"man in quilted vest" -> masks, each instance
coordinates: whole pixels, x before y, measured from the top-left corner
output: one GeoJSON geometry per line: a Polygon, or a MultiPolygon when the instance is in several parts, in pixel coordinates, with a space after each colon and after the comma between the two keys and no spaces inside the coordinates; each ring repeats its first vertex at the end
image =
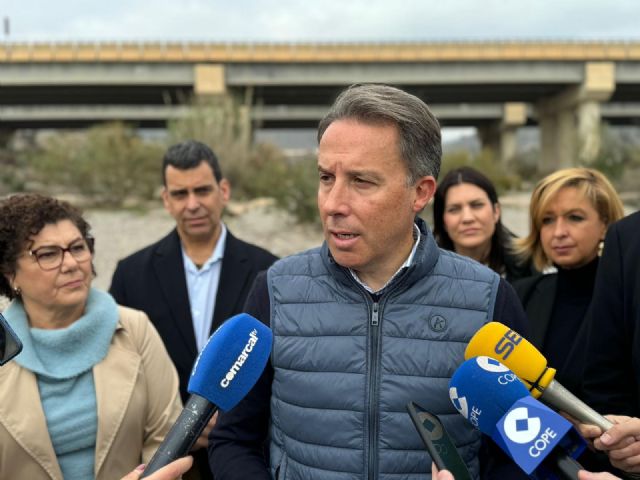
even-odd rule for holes
{"type": "Polygon", "coordinates": [[[411,399],[441,417],[474,478],[518,478],[519,473],[496,457],[480,436],[453,407],[448,396],[448,380],[463,360],[465,345],[482,325],[495,319],[526,335],[526,317],[514,292],[497,274],[472,260],[439,249],[420,214],[433,197],[441,161],[440,125],[423,100],[396,88],[382,85],[355,85],[342,92],[318,128],[318,207],[324,230],[323,246],[277,261],[266,273],[257,277],[244,309],[270,326],[275,334],[271,361],[256,386],[236,408],[222,415],[210,438],[209,459],[216,480],[266,479],[309,480],[416,480],[430,477],[431,462],[404,407],[411,399]]]}

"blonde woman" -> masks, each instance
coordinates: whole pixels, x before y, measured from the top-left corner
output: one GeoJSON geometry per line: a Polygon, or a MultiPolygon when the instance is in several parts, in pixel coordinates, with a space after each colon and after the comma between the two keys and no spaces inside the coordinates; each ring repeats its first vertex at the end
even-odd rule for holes
{"type": "Polygon", "coordinates": [[[623,204],[611,184],[604,175],[596,170],[587,168],[568,168],[553,173],[539,181],[532,194],[530,208],[530,232],[528,236],[515,242],[516,252],[524,261],[531,261],[537,270],[545,273],[515,282],[514,286],[525,308],[530,324],[531,341],[542,351],[551,366],[557,369],[556,379],[575,393],[579,388],[582,376],[581,348],[582,344],[578,339],[584,324],[583,320],[592,296],[599,255],[608,225],[623,217],[623,204]]]}

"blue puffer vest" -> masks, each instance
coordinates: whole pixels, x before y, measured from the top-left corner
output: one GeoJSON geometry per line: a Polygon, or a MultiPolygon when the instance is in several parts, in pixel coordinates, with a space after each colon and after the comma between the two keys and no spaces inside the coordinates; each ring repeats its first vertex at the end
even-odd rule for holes
{"type": "Polygon", "coordinates": [[[474,478],[478,478],[480,436],[454,408],[449,400],[448,382],[455,369],[464,361],[463,352],[469,340],[482,325],[492,319],[499,278],[495,273],[475,262],[438,248],[424,222],[418,221],[422,234],[413,264],[391,282],[376,301],[352,277],[349,272],[333,262],[326,245],[279,261],[268,271],[268,278],[274,346],[272,354],[274,373],[271,402],[271,475],[278,480],[413,480],[429,478],[431,462],[406,410],[406,403],[412,400],[439,416],[458,447],[474,478]]]}

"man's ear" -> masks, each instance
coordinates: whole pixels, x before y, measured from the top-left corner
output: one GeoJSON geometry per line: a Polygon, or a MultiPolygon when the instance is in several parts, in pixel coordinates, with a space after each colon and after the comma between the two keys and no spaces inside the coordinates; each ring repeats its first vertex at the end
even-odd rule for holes
{"type": "Polygon", "coordinates": [[[417,213],[423,210],[433,197],[436,190],[436,179],[432,176],[423,176],[414,185],[415,192],[416,194],[413,205],[413,210],[417,213]]]}
{"type": "Polygon", "coordinates": [[[161,195],[161,196],[163,203],[164,208],[168,211],[169,211],[169,193],[167,190],[166,186],[162,188],[161,195]]]}
{"type": "Polygon", "coordinates": [[[231,185],[229,181],[225,178],[222,178],[219,183],[219,187],[225,203],[228,202],[231,196],[231,185]]]}

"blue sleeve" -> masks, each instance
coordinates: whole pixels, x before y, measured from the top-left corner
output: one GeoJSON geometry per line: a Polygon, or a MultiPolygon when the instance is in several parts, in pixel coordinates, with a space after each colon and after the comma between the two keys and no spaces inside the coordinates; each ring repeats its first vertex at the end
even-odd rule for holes
{"type": "Polygon", "coordinates": [[[500,282],[497,293],[493,320],[502,323],[517,332],[526,339],[529,335],[528,320],[523,307],[513,287],[504,279],[500,279],[500,282]]]}
{"type": "MultiPolygon", "coordinates": [[[[480,453],[481,467],[481,479],[486,480],[499,480],[507,478],[515,480],[529,478],[490,438],[483,435],[483,446],[480,453]]],[[[519,299],[511,285],[501,278],[497,293],[493,320],[504,324],[526,338],[528,334],[528,322],[526,314],[519,299]]]]}
{"type": "MultiPolygon", "coordinates": [[[[271,480],[268,468],[268,430],[270,415],[271,384],[273,379],[273,369],[269,363],[255,386],[239,404],[228,412],[220,412],[216,425],[210,434],[208,450],[210,468],[216,480],[271,480]]],[[[256,278],[243,310],[269,326],[269,301],[266,277],[266,272],[261,272],[256,278]]]]}
{"type": "Polygon", "coordinates": [[[489,437],[483,434],[482,439],[482,445],[479,453],[481,469],[480,476],[481,480],[502,480],[506,479],[513,480],[527,480],[532,478],[519,468],[489,437]]]}

